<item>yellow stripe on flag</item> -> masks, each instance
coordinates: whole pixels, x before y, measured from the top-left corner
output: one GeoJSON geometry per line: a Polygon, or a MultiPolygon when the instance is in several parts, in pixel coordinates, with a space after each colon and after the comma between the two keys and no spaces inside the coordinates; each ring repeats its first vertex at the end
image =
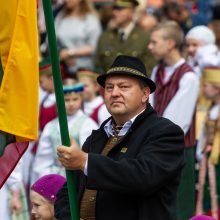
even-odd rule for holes
{"type": "Polygon", "coordinates": [[[37,139],[38,123],[38,85],[39,81],[38,66],[38,41],[36,0],[0,0],[1,4],[0,23],[0,56],[2,61],[3,71],[4,72],[0,90],[0,130],[12,134],[16,136],[16,141],[20,142],[37,139]]]}

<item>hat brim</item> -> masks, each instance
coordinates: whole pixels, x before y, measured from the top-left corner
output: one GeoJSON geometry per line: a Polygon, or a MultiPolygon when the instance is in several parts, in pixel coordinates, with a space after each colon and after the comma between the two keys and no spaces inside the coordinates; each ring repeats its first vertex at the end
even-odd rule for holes
{"type": "Polygon", "coordinates": [[[146,82],[150,89],[150,93],[153,93],[154,92],[156,88],[156,84],[150,79],[146,77],[141,76],[130,73],[124,72],[112,72],[112,73],[100,75],[97,77],[97,81],[101,87],[102,85],[103,89],[105,86],[105,82],[107,77],[114,76],[131,76],[139,79],[145,82],[146,82]]]}

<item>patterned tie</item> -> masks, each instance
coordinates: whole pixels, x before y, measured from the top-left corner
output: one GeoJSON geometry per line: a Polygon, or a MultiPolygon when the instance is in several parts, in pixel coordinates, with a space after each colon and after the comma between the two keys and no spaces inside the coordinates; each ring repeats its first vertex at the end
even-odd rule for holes
{"type": "Polygon", "coordinates": [[[120,132],[121,129],[123,128],[124,124],[120,125],[117,125],[114,120],[112,120],[111,125],[112,131],[114,136],[118,136],[120,132]]]}

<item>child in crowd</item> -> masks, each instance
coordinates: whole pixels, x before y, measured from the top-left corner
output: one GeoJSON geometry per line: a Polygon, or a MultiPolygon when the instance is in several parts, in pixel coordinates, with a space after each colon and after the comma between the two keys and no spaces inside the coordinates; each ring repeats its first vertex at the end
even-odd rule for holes
{"type": "Polygon", "coordinates": [[[197,158],[200,162],[199,175],[199,179],[197,201],[196,210],[196,214],[199,215],[210,210],[209,214],[211,214],[216,220],[220,219],[219,213],[220,205],[220,164],[219,160],[220,146],[220,68],[206,68],[203,73],[203,94],[207,99],[211,100],[211,105],[207,113],[206,118],[204,122],[198,143],[197,148],[197,158]]]}
{"type": "MultiPolygon", "coordinates": [[[[77,143],[81,148],[86,138],[91,134],[92,130],[94,130],[98,128],[97,124],[93,120],[83,113],[81,109],[82,105],[82,92],[84,88],[82,84],[75,84],[75,80],[71,79],[65,79],[63,88],[65,103],[70,138],[72,137],[77,143]]],[[[65,175],[65,169],[61,165],[57,158],[56,148],[61,145],[60,130],[59,125],[58,118],[56,118],[48,123],[45,127],[41,135],[38,148],[33,166],[32,182],[44,175],[51,173],[55,173],[65,175]]]]}
{"type": "Polygon", "coordinates": [[[215,43],[216,39],[215,33],[209,28],[205,26],[197,26],[191,29],[190,29],[185,38],[186,44],[186,57],[187,63],[191,66],[198,77],[201,77],[203,70],[204,67],[209,66],[216,66],[220,65],[220,54],[218,50],[218,48],[215,43]]]}
{"type": "Polygon", "coordinates": [[[198,133],[201,129],[201,123],[205,115],[206,110],[209,105],[209,100],[205,99],[202,93],[202,77],[203,70],[205,67],[216,66],[220,66],[220,53],[219,53],[217,45],[215,44],[216,38],[215,33],[209,28],[205,26],[197,26],[191,29],[190,29],[185,38],[185,43],[186,45],[185,50],[187,63],[192,67],[194,71],[200,79],[200,92],[197,103],[196,122],[196,137],[198,138],[200,134],[198,133]]]}
{"type": "Polygon", "coordinates": [[[56,200],[56,195],[58,192],[62,187],[66,181],[66,180],[63,176],[55,174],[50,174],[44,176],[39,179],[31,186],[30,197],[31,202],[32,206],[32,215],[33,215],[35,219],[48,220],[57,220],[54,216],[54,204],[56,200]]]}
{"type": "MultiPolygon", "coordinates": [[[[49,58],[46,58],[40,62],[39,65],[39,80],[40,84],[39,89],[39,119],[38,140],[39,140],[42,131],[47,123],[55,118],[56,118],[57,114],[56,105],[56,100],[55,95],[54,86],[51,63],[49,58]]],[[[38,141],[32,141],[34,142],[30,142],[29,146],[23,157],[25,166],[24,165],[23,171],[23,175],[25,184],[27,188],[29,188],[30,180],[30,175],[32,172],[32,168],[34,159],[38,146],[38,141]]]]}
{"type": "Polygon", "coordinates": [[[99,73],[98,69],[92,68],[86,68],[84,69],[80,69],[77,73],[77,77],[80,82],[83,83],[84,87],[83,97],[84,101],[83,106],[84,112],[94,120],[99,126],[104,121],[110,116],[109,112],[108,112],[104,103],[103,98],[100,94],[100,87],[96,81],[97,76],[98,78],[99,73]]]}
{"type": "Polygon", "coordinates": [[[56,117],[57,114],[56,109],[56,102],[54,89],[54,85],[52,71],[52,67],[49,60],[47,58],[40,63],[39,71],[40,75],[39,78],[40,82],[40,86],[46,93],[40,104],[39,121],[39,128],[41,132],[47,123],[48,122],[56,117]]]}

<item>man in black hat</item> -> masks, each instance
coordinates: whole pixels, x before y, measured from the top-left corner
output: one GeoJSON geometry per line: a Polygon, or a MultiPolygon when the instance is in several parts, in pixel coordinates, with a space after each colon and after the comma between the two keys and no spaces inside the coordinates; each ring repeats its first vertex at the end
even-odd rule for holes
{"type": "Polygon", "coordinates": [[[153,69],[154,64],[156,64],[154,57],[150,53],[147,47],[149,40],[149,33],[145,32],[141,29],[137,23],[137,19],[135,13],[136,8],[139,4],[137,0],[114,0],[112,7],[112,22],[114,23],[113,27],[103,32],[100,36],[97,47],[95,55],[95,65],[107,71],[117,56],[122,54],[136,57],[142,60],[146,66],[149,70],[153,69]]]}
{"type": "MultiPolygon", "coordinates": [[[[176,196],[181,170],[184,164],[184,136],[182,131],[179,127],[168,120],[158,116],[148,102],[149,94],[155,91],[156,85],[147,76],[145,66],[139,59],[128,56],[121,55],[116,58],[111,67],[106,74],[100,75],[97,79],[98,83],[104,88],[104,100],[108,110],[112,116],[103,123],[100,128],[92,133],[83,146],[83,151],[73,141],[71,147],[62,146],[58,147],[58,158],[64,167],[69,170],[77,170],[77,175],[78,193],[80,212],[80,218],[86,220],[175,220],[176,196]]],[[[68,200],[67,188],[65,185],[58,195],[57,201],[55,205],[55,215],[58,220],[65,220],[70,219],[70,212],[68,200]]]]}

